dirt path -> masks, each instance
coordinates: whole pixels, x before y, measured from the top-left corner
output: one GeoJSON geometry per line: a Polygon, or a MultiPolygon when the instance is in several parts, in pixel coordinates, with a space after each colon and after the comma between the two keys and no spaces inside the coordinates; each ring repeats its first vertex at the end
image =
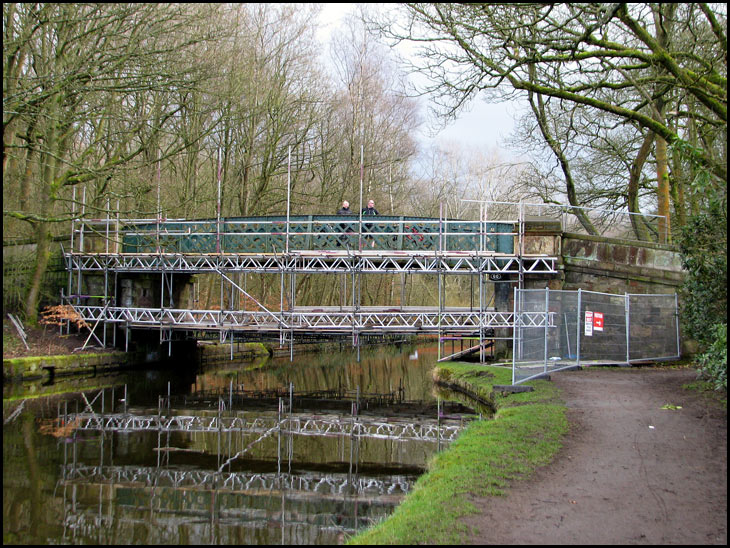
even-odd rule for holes
{"type": "Polygon", "coordinates": [[[695,372],[688,369],[620,368],[591,368],[584,370],[552,374],[552,381],[563,390],[571,427],[563,449],[552,464],[539,470],[533,478],[514,484],[506,497],[475,500],[482,513],[466,522],[481,532],[470,540],[475,544],[727,544],[727,410],[680,386],[695,380],[695,372]],[[682,407],[675,410],[661,408],[668,404],[682,407]]]}

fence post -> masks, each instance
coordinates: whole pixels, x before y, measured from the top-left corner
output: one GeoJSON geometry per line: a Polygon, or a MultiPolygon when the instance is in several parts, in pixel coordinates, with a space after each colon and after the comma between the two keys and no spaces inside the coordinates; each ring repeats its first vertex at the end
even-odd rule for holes
{"type": "Polygon", "coordinates": [[[677,358],[681,357],[680,331],[679,323],[678,300],[678,296],[676,291],[674,295],[675,299],[675,309],[674,313],[675,321],[676,334],[677,352],[677,358]]]}
{"type": "Polygon", "coordinates": [[[578,288],[577,316],[577,328],[576,351],[576,355],[577,365],[580,365],[580,351],[581,329],[582,325],[581,318],[581,288],[578,288]]]}
{"type": "MultiPolygon", "coordinates": [[[[291,185],[291,145],[288,148],[288,157],[287,180],[287,201],[286,224],[286,239],[285,248],[287,255],[289,252],[290,228],[290,207],[291,185]]],[[[311,221],[310,223],[310,233],[311,231],[311,221]]]]}
{"type": "Polygon", "coordinates": [[[628,293],[625,293],[625,318],[626,340],[626,362],[630,364],[630,297],[628,293]]]}
{"type": "Polygon", "coordinates": [[[543,355],[543,373],[547,373],[547,341],[548,319],[548,311],[550,307],[550,288],[545,285],[545,321],[544,319],[545,327],[545,333],[543,355]]]}

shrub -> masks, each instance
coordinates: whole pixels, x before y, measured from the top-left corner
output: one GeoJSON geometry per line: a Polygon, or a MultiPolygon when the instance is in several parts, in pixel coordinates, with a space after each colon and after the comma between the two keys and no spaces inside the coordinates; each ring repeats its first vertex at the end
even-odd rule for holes
{"type": "Polygon", "coordinates": [[[701,374],[712,382],[716,389],[727,389],[727,323],[715,324],[712,334],[714,338],[707,351],[698,358],[698,362],[701,374]]]}
{"type": "Polygon", "coordinates": [[[682,229],[678,242],[683,264],[688,274],[681,291],[682,299],[682,320],[688,335],[694,338],[705,348],[711,345],[714,339],[714,330],[709,328],[714,324],[727,323],[727,219],[721,208],[716,206],[708,212],[692,217],[682,229]]]}
{"type": "Polygon", "coordinates": [[[707,212],[692,217],[679,235],[678,242],[684,265],[688,274],[681,291],[682,301],[682,322],[688,335],[699,341],[701,353],[698,359],[701,374],[714,384],[715,388],[727,388],[727,221],[726,202],[719,199],[711,203],[707,212]]]}

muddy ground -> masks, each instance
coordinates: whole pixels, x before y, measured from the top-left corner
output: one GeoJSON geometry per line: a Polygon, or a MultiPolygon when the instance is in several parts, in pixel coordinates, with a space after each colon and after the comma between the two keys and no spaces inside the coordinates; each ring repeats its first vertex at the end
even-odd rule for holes
{"type": "Polygon", "coordinates": [[[701,392],[681,388],[696,379],[696,371],[685,368],[593,368],[576,371],[554,373],[551,379],[563,392],[571,428],[557,459],[530,478],[513,484],[506,496],[473,500],[482,513],[465,521],[480,532],[470,540],[474,544],[727,544],[727,407],[701,392]]]}
{"type": "Polygon", "coordinates": [[[103,350],[98,347],[92,338],[89,342],[85,350],[73,350],[82,348],[88,337],[75,333],[61,335],[58,326],[53,325],[34,327],[24,326],[28,348],[25,346],[16,329],[6,317],[3,321],[3,359],[36,356],[67,355],[65,354],[110,351],[110,349],[103,350]]]}

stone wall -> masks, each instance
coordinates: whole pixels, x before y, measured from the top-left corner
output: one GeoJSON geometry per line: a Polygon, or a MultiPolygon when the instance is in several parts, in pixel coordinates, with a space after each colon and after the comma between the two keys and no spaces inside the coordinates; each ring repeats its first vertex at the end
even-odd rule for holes
{"type": "Polygon", "coordinates": [[[618,239],[565,233],[562,237],[562,251],[563,289],[582,289],[616,294],[633,293],[674,294],[684,281],[685,274],[682,268],[680,254],[671,246],[644,242],[640,243],[618,239]]]}
{"type": "MultiPolygon", "coordinates": [[[[162,288],[160,274],[154,273],[123,273],[118,276],[116,293],[117,299],[116,306],[120,306],[132,308],[160,308],[162,288]]],[[[172,304],[170,303],[169,294],[165,292],[165,306],[172,308],[192,308],[192,289],[191,274],[173,274],[172,304]]],[[[86,274],[83,278],[83,286],[87,295],[98,296],[104,295],[105,280],[103,275],[97,274],[86,274]]],[[[110,297],[115,295],[113,284],[115,276],[111,275],[107,281],[109,285],[107,293],[110,297]]],[[[82,304],[103,305],[103,301],[96,298],[84,298],[82,304]]]]}

